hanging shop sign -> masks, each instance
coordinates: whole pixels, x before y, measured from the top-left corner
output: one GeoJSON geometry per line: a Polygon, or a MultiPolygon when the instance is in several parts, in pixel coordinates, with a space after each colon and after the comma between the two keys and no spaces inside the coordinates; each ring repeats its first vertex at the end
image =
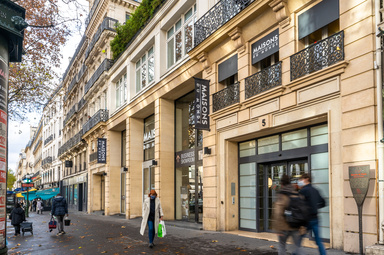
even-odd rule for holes
{"type": "MultiPolygon", "coordinates": [[[[176,168],[182,167],[186,167],[190,166],[195,165],[195,149],[187,149],[189,150],[180,151],[175,153],[175,156],[176,168]]],[[[198,165],[202,164],[202,161],[203,153],[202,149],[198,149],[198,165]]]]}
{"type": "Polygon", "coordinates": [[[106,150],[107,140],[104,138],[98,138],[97,143],[97,163],[106,163],[106,150]]]}
{"type": "Polygon", "coordinates": [[[73,162],[71,161],[66,160],[65,163],[65,167],[67,168],[71,168],[73,166],[73,162]]]}
{"type": "Polygon", "coordinates": [[[209,80],[206,80],[198,78],[194,78],[195,80],[195,128],[201,130],[210,130],[209,111],[209,80]]]}
{"type": "Polygon", "coordinates": [[[267,57],[279,51],[279,29],[276,29],[276,30],[267,35],[253,44],[252,45],[252,64],[254,64],[267,57]]]}

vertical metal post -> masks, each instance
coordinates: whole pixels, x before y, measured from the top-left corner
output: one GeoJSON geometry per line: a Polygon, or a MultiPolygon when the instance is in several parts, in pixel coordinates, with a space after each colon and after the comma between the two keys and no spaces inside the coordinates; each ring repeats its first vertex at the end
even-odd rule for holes
{"type": "Polygon", "coordinates": [[[195,129],[195,145],[194,149],[195,159],[195,222],[197,223],[199,222],[199,218],[198,197],[198,160],[198,129],[195,129]]]}
{"type": "Polygon", "coordinates": [[[361,255],[364,254],[363,245],[363,236],[362,219],[362,205],[358,205],[358,210],[359,226],[359,250],[361,255]]]}
{"type": "Polygon", "coordinates": [[[26,210],[26,217],[29,217],[29,187],[27,187],[27,200],[26,207],[27,205],[26,210]]]}

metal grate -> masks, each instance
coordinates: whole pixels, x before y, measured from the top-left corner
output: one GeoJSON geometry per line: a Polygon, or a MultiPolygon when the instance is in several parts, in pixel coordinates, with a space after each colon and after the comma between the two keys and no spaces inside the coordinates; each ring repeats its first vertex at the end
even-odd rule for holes
{"type": "Polygon", "coordinates": [[[220,110],[236,103],[239,103],[240,99],[239,86],[239,82],[235,83],[235,84],[228,86],[222,90],[213,94],[212,96],[213,104],[213,112],[220,110]]]}

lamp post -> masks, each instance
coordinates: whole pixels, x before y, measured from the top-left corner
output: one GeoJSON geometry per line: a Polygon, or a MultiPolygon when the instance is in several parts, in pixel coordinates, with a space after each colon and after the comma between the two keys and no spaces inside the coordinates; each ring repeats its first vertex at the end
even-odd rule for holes
{"type": "Polygon", "coordinates": [[[23,30],[29,25],[24,21],[25,17],[25,9],[21,7],[9,0],[1,0],[0,3],[0,143],[5,152],[0,152],[0,235],[0,255],[7,254],[8,250],[6,243],[6,190],[8,161],[8,84],[9,62],[20,62],[21,60],[23,38],[24,34],[23,30]]]}

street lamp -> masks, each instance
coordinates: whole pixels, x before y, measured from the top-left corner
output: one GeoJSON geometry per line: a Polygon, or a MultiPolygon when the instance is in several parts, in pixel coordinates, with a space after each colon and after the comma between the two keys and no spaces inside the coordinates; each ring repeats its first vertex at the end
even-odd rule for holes
{"type": "Polygon", "coordinates": [[[27,189],[27,196],[26,213],[26,217],[29,217],[29,188],[34,186],[32,185],[34,185],[31,179],[32,175],[28,174],[25,177],[24,181],[23,179],[22,187],[26,187],[27,189]]]}

